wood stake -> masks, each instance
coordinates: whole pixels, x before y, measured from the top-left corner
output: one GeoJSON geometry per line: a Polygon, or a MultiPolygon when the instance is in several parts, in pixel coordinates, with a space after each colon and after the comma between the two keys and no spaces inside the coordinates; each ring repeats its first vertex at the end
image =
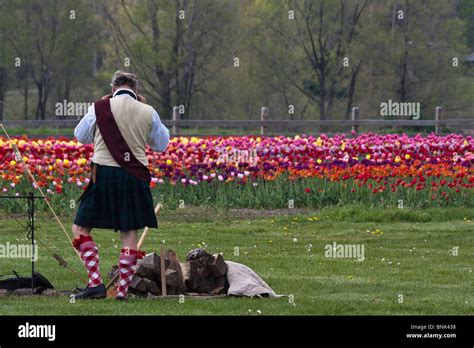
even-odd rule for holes
{"type": "Polygon", "coordinates": [[[162,293],[162,297],[163,297],[167,296],[166,281],[166,276],[165,271],[166,273],[165,264],[163,247],[161,244],[160,253],[160,265],[161,281],[162,293]]]}

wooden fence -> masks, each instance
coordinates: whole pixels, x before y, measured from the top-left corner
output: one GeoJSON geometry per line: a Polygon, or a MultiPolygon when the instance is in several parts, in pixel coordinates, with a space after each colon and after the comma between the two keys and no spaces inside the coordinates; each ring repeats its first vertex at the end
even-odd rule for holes
{"type": "MultiPolygon", "coordinates": [[[[463,133],[474,134],[474,118],[468,119],[450,119],[444,118],[442,107],[436,107],[434,114],[434,118],[430,120],[404,119],[363,119],[359,118],[359,107],[353,107],[352,112],[351,120],[273,120],[269,119],[269,111],[268,107],[262,107],[259,120],[208,120],[200,119],[190,120],[181,118],[177,107],[174,107],[171,120],[164,119],[163,122],[171,131],[172,135],[179,135],[182,128],[199,128],[214,129],[218,128],[245,129],[246,133],[266,135],[279,133],[271,130],[297,131],[308,134],[324,130],[326,131],[332,127],[343,128],[343,131],[353,131],[358,132],[361,127],[369,129],[384,127],[393,127],[397,128],[414,127],[430,128],[437,134],[443,134],[443,128],[447,128],[449,132],[462,130],[463,133]]],[[[32,129],[40,127],[53,128],[73,128],[78,124],[79,119],[65,119],[29,120],[8,120],[2,121],[5,127],[13,128],[18,127],[32,129]]],[[[200,132],[201,135],[205,135],[205,132],[200,132]]]]}

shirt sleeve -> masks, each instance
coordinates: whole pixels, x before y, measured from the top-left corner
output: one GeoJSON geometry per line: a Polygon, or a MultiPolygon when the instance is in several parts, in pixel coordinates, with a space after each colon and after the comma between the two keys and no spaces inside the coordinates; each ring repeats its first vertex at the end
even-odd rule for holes
{"type": "Polygon", "coordinates": [[[74,135],[80,143],[87,144],[94,143],[94,132],[96,124],[96,117],[95,112],[94,105],[89,107],[88,111],[76,127],[74,131],[74,135]]]}
{"type": "Polygon", "coordinates": [[[152,128],[150,132],[149,139],[149,145],[154,151],[161,152],[165,151],[169,142],[170,136],[169,131],[166,127],[162,122],[157,112],[154,109],[152,117],[152,128]]]}

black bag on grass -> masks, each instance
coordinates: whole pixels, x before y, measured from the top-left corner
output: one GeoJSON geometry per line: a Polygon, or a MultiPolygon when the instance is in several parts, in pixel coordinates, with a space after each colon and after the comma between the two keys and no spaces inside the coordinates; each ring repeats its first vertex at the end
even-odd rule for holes
{"type": "MultiPolygon", "coordinates": [[[[15,290],[25,288],[30,288],[31,290],[32,284],[32,276],[26,277],[20,277],[17,272],[13,271],[16,277],[14,278],[8,278],[0,281],[0,289],[5,289],[12,292],[15,290]]],[[[35,293],[40,293],[46,289],[54,289],[53,285],[41,274],[38,272],[34,272],[33,275],[35,293]]]]}

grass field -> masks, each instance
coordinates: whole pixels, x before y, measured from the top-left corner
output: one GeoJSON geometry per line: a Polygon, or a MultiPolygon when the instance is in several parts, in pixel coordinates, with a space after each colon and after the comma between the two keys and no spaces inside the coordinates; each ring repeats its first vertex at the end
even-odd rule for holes
{"type": "MultiPolygon", "coordinates": [[[[195,208],[164,210],[159,217],[160,228],[151,232],[143,247],[147,252],[159,250],[160,242],[177,251],[179,258],[183,260],[188,250],[205,245],[212,253],[222,252],[225,259],[243,263],[254,269],[278,294],[294,295],[294,304],[286,297],[275,299],[224,298],[208,300],[186,298],[183,304],[177,298],[148,300],[132,299],[125,303],[119,303],[111,299],[99,301],[70,303],[67,296],[53,298],[41,297],[0,297],[0,315],[103,315],[107,314],[166,315],[405,315],[468,315],[474,313],[474,295],[472,291],[474,260],[474,218],[472,209],[452,208],[416,210],[384,210],[359,206],[348,206],[341,208],[329,208],[318,211],[296,210],[218,210],[195,208]],[[365,260],[359,262],[354,259],[325,257],[325,246],[334,242],[364,245],[365,260]],[[457,246],[458,255],[452,255],[457,246]],[[234,255],[238,247],[239,255],[234,255]]],[[[38,238],[56,248],[70,263],[74,269],[82,271],[82,266],[57,225],[44,213],[38,213],[38,238]]],[[[44,274],[59,290],[71,290],[80,285],[74,276],[59,266],[43,248],[39,247],[37,270],[44,274]]],[[[115,233],[110,231],[95,231],[94,236],[100,247],[102,272],[104,276],[116,261],[120,246],[115,233]]],[[[3,215],[0,219],[0,243],[29,243],[18,223],[3,215]]],[[[30,270],[29,259],[5,259],[0,262],[0,274],[11,274],[12,269],[26,276],[30,270]]],[[[71,216],[62,218],[64,223],[72,221],[71,216]]],[[[17,216],[21,222],[25,217],[17,216]]]]}

